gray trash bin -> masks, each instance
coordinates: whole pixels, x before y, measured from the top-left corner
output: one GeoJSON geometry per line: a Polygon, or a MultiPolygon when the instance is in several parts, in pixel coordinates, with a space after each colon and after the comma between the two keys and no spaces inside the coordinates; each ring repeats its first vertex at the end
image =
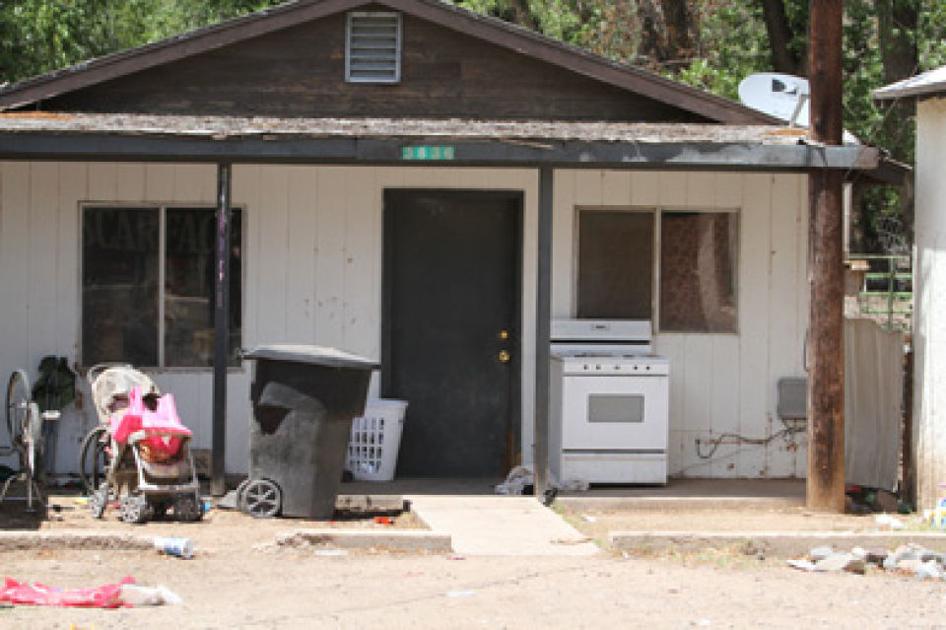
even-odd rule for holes
{"type": "Polygon", "coordinates": [[[249,479],[242,484],[237,494],[240,508],[257,517],[285,516],[325,519],[332,516],[342,475],[352,420],[363,413],[371,371],[378,368],[375,362],[334,349],[316,346],[275,344],[260,346],[243,354],[244,358],[256,360],[251,394],[254,415],[251,425],[249,479]]]}

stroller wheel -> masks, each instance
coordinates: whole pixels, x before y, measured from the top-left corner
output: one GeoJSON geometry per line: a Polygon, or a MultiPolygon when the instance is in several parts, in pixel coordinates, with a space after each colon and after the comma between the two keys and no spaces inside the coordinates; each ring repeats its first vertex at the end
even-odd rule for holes
{"type": "Polygon", "coordinates": [[[189,494],[183,494],[174,497],[174,514],[179,521],[194,522],[201,520],[203,514],[201,506],[195,495],[189,494]]]}
{"type": "Polygon", "coordinates": [[[240,509],[246,513],[256,518],[270,518],[275,516],[279,513],[281,506],[281,491],[276,484],[268,480],[251,480],[246,486],[241,496],[240,509]]]}
{"type": "Polygon", "coordinates": [[[130,495],[123,498],[120,505],[121,517],[126,523],[139,524],[144,523],[150,518],[152,511],[149,506],[146,499],[143,495],[130,495]]]}
{"type": "Polygon", "coordinates": [[[100,520],[103,516],[107,506],[109,497],[109,489],[108,484],[103,483],[89,496],[88,505],[93,517],[100,520]]]}
{"type": "Polygon", "coordinates": [[[150,504],[151,509],[155,518],[160,520],[166,517],[167,513],[171,506],[167,501],[163,500],[158,500],[156,501],[151,501],[150,504]]]}

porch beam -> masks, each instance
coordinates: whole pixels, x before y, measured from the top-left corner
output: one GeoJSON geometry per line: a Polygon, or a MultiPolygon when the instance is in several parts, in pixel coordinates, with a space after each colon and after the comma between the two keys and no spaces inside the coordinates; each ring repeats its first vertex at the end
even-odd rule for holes
{"type": "Polygon", "coordinates": [[[214,496],[222,496],[227,491],[225,481],[227,372],[229,353],[230,325],[229,317],[231,208],[232,165],[223,161],[217,165],[217,195],[214,276],[214,325],[213,396],[211,491],[214,496]]]}
{"type": "Polygon", "coordinates": [[[546,166],[562,168],[614,168],[700,170],[775,171],[802,172],[817,168],[871,172],[888,164],[878,148],[860,146],[765,145],[761,144],[692,142],[640,143],[625,141],[541,140],[467,139],[404,137],[397,138],[293,137],[279,138],[247,137],[216,139],[209,137],[161,135],[125,135],[95,132],[70,134],[44,131],[40,132],[0,132],[0,159],[12,160],[229,162],[392,165],[405,166],[546,166]],[[425,143],[454,146],[455,159],[438,161],[403,160],[403,147],[425,143]]]}
{"type": "Polygon", "coordinates": [[[554,170],[547,166],[539,169],[538,214],[538,242],[535,359],[534,445],[533,449],[534,489],[537,498],[542,499],[549,485],[548,481],[550,408],[550,333],[551,311],[553,195],[554,170]]]}

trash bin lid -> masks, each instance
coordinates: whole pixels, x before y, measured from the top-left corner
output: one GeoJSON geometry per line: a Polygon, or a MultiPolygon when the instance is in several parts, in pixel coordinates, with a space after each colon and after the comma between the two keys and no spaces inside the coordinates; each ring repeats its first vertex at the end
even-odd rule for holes
{"type": "Polygon", "coordinates": [[[303,363],[328,367],[347,368],[370,370],[379,369],[380,365],[369,359],[341,351],[335,348],[302,344],[265,344],[243,352],[243,359],[262,359],[303,363]]]}

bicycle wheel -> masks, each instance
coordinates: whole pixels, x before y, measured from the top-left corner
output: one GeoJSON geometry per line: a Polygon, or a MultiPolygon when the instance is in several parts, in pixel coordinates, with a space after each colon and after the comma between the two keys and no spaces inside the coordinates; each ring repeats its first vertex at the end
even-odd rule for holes
{"type": "Polygon", "coordinates": [[[25,463],[29,470],[31,477],[45,479],[43,429],[43,419],[38,406],[35,402],[29,402],[27,412],[27,416],[24,423],[22,440],[26,454],[25,463]]]}
{"type": "Polygon", "coordinates": [[[28,416],[30,412],[30,405],[32,401],[31,385],[27,374],[22,370],[17,369],[11,374],[6,391],[6,421],[11,447],[15,448],[18,444],[22,444],[23,437],[22,433],[28,416]]]}

